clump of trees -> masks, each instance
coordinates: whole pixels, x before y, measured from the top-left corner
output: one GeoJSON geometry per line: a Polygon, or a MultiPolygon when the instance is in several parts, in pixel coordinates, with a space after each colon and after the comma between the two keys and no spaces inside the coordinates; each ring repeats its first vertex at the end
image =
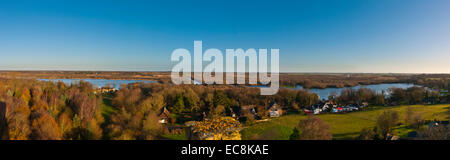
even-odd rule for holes
{"type": "MultiPolygon", "coordinates": [[[[256,117],[263,118],[267,115],[267,107],[271,103],[275,102],[285,110],[292,111],[299,111],[303,108],[317,104],[319,100],[318,95],[305,90],[297,90],[281,88],[277,94],[270,96],[262,96],[258,88],[224,85],[205,86],[201,85],[173,85],[157,83],[146,84],[142,83],[123,85],[118,92],[105,94],[98,93],[89,83],[83,81],[69,86],[61,82],[44,82],[36,80],[2,79],[0,83],[0,101],[7,103],[6,121],[9,139],[67,139],[71,140],[82,139],[158,139],[164,131],[162,125],[158,123],[160,111],[165,107],[174,115],[171,123],[182,124],[190,120],[212,119],[231,115],[241,107],[251,105],[256,106],[257,113],[256,117]],[[106,106],[114,110],[110,113],[101,112],[106,106]]],[[[381,105],[386,103],[415,104],[427,102],[439,102],[442,97],[439,93],[427,90],[422,87],[414,87],[406,89],[391,89],[391,95],[387,98],[386,93],[377,93],[369,89],[363,88],[356,90],[349,89],[344,91],[338,96],[331,98],[341,104],[368,102],[381,105]]],[[[332,134],[328,134],[329,126],[325,124],[317,117],[308,117],[305,121],[301,121],[294,132],[292,139],[330,139],[332,134]],[[313,133],[320,137],[311,137],[313,133]]],[[[393,120],[399,120],[391,113],[380,116],[375,129],[366,129],[363,137],[385,139],[387,134],[391,132],[393,120]]],[[[407,113],[405,122],[408,126],[417,128],[423,124],[422,116],[411,109],[407,113]]],[[[240,114],[246,116],[245,124],[250,125],[255,122],[255,116],[247,111],[240,114]]]]}
{"type": "Polygon", "coordinates": [[[375,91],[372,90],[367,88],[360,88],[356,90],[354,89],[346,89],[342,91],[340,95],[336,98],[336,101],[341,104],[360,104],[363,102],[369,102],[373,104],[378,104],[377,98],[380,96],[384,98],[384,94],[376,94],[375,91]]]}
{"type": "Polygon", "coordinates": [[[330,140],[332,139],[332,135],[329,131],[330,127],[329,125],[324,123],[319,117],[315,116],[308,116],[305,120],[300,120],[298,125],[294,128],[293,132],[290,137],[291,140],[330,140]]]}
{"type": "MultiPolygon", "coordinates": [[[[292,110],[297,110],[302,106],[311,105],[318,102],[317,95],[303,90],[299,91],[287,89],[280,89],[280,93],[273,96],[261,96],[258,88],[229,86],[225,85],[210,86],[194,85],[170,85],[158,83],[147,84],[139,83],[122,86],[119,91],[105,95],[99,93],[88,83],[83,81],[69,86],[61,82],[46,82],[35,80],[12,79],[0,80],[0,101],[4,101],[7,105],[7,111],[6,116],[9,139],[156,139],[161,135],[162,127],[158,121],[158,115],[165,106],[174,116],[172,123],[181,124],[190,120],[201,120],[201,118],[215,118],[232,115],[233,108],[239,110],[240,106],[251,105],[257,106],[259,117],[267,116],[267,107],[270,103],[275,102],[292,110]],[[107,105],[112,107],[114,111],[110,113],[102,113],[103,108],[107,105]]],[[[255,117],[248,116],[250,125],[255,117]]]]}
{"type": "Polygon", "coordinates": [[[341,92],[338,96],[328,98],[331,100],[333,100],[340,104],[360,104],[363,102],[367,102],[376,105],[408,105],[428,103],[437,104],[435,103],[440,103],[442,99],[445,99],[449,96],[442,96],[439,91],[427,89],[423,87],[414,86],[409,88],[404,89],[400,88],[391,88],[386,92],[377,93],[372,90],[367,88],[351,89],[346,89],[341,92]]]}
{"type": "Polygon", "coordinates": [[[391,136],[393,135],[393,130],[395,126],[397,126],[399,120],[399,116],[398,112],[387,110],[389,111],[385,111],[377,118],[376,125],[373,129],[371,128],[366,128],[362,130],[359,137],[358,138],[362,140],[386,140],[391,136]]]}
{"type": "Polygon", "coordinates": [[[113,107],[119,111],[111,115],[111,123],[106,127],[107,133],[106,139],[125,140],[148,140],[157,139],[159,134],[161,134],[162,128],[161,124],[158,121],[158,115],[162,107],[166,106],[162,96],[163,95],[157,94],[149,95],[148,93],[146,97],[146,95],[140,87],[136,85],[130,85],[122,88],[118,91],[112,102],[113,107]]]}
{"type": "Polygon", "coordinates": [[[425,129],[418,132],[418,139],[427,140],[450,140],[450,125],[448,124],[446,125],[442,125],[429,127],[425,129]]]}
{"type": "Polygon", "coordinates": [[[105,121],[101,115],[101,111],[99,107],[101,104],[101,95],[95,95],[91,86],[89,83],[82,82],[68,86],[62,83],[41,82],[34,80],[17,80],[4,80],[0,81],[0,101],[4,101],[7,105],[7,111],[6,116],[8,135],[9,139],[15,140],[38,139],[46,140],[49,139],[59,140],[64,139],[102,139],[102,130],[99,125],[105,121]]]}
{"type": "Polygon", "coordinates": [[[376,127],[375,129],[379,139],[384,139],[384,140],[388,139],[388,137],[392,135],[393,128],[397,125],[399,119],[399,115],[398,112],[394,111],[384,111],[378,118],[376,122],[376,127]]]}
{"type": "Polygon", "coordinates": [[[421,104],[426,102],[431,103],[439,103],[441,99],[446,97],[441,97],[439,91],[431,90],[427,90],[426,88],[422,87],[411,87],[406,89],[396,88],[391,88],[390,91],[391,92],[390,99],[391,103],[398,104],[409,104],[407,105],[416,104],[421,104]]]}
{"type": "Polygon", "coordinates": [[[412,107],[408,107],[406,113],[405,120],[406,126],[407,124],[410,128],[419,129],[421,125],[423,125],[425,122],[423,117],[422,114],[419,113],[414,111],[412,107]]]}
{"type": "Polygon", "coordinates": [[[429,88],[436,89],[440,89],[449,91],[450,89],[450,77],[448,74],[444,74],[440,75],[439,74],[435,75],[428,75],[425,74],[421,75],[416,75],[416,76],[411,78],[413,83],[421,85],[429,88]]]}

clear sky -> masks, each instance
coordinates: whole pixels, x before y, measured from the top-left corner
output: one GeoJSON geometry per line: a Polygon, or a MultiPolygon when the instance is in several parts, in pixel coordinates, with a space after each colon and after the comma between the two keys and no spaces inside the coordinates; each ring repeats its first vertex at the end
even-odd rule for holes
{"type": "Polygon", "coordinates": [[[372,72],[395,73],[450,73],[450,0],[353,0],[261,1],[225,0],[221,1],[203,0],[126,1],[110,0],[99,1],[69,0],[35,0],[25,1],[21,0],[7,1],[0,0],[0,70],[121,70],[144,71],[166,71],[171,69],[170,55],[173,50],[179,48],[193,49],[193,40],[202,40],[204,49],[217,48],[223,50],[227,48],[280,48],[280,71],[285,72],[372,72]]]}

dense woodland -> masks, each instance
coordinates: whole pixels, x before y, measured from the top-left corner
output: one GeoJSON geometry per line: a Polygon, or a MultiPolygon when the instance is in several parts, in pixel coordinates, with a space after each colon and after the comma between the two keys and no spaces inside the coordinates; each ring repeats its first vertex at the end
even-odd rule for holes
{"type": "MultiPolygon", "coordinates": [[[[78,84],[68,85],[61,82],[55,83],[35,80],[13,79],[2,79],[0,83],[0,101],[7,103],[6,122],[7,133],[3,133],[2,138],[15,140],[24,139],[66,139],[70,140],[85,139],[159,139],[164,127],[158,121],[158,115],[164,106],[177,117],[172,120],[171,124],[182,124],[187,121],[194,120],[200,120],[206,116],[210,118],[228,116],[233,108],[249,105],[255,105],[258,109],[259,116],[264,117],[265,110],[269,104],[275,102],[289,112],[300,113],[302,108],[316,104],[320,102],[317,95],[306,90],[297,90],[281,88],[277,94],[272,96],[261,96],[258,88],[221,85],[214,86],[192,85],[181,85],[177,86],[169,84],[155,83],[148,84],[140,83],[122,86],[117,92],[101,94],[88,83],[82,81],[78,84]]],[[[356,90],[347,89],[339,95],[328,97],[333,101],[342,104],[352,104],[366,102],[376,105],[414,104],[431,103],[449,103],[449,95],[442,95],[437,91],[428,90],[423,87],[414,87],[406,89],[392,88],[390,96],[363,88],[356,90]]],[[[434,86],[448,90],[448,81],[422,81],[428,86],[434,86]]]]}

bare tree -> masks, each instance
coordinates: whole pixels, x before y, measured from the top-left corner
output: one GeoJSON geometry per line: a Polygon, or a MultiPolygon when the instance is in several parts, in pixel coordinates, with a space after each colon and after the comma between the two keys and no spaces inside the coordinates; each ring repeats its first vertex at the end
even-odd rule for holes
{"type": "Polygon", "coordinates": [[[449,140],[450,138],[450,125],[441,125],[437,126],[434,126],[430,127],[425,130],[421,131],[419,131],[418,136],[419,139],[430,140],[449,140]]]}
{"type": "Polygon", "coordinates": [[[376,130],[379,136],[379,138],[384,139],[386,139],[392,134],[392,130],[396,125],[399,119],[399,117],[398,112],[394,111],[384,111],[378,118],[376,124],[376,130]]]}
{"type": "Polygon", "coordinates": [[[332,135],[329,131],[330,128],[329,125],[324,123],[319,117],[313,116],[309,116],[305,119],[300,121],[297,127],[300,131],[300,134],[299,139],[302,140],[330,140],[332,139],[332,135]]]}

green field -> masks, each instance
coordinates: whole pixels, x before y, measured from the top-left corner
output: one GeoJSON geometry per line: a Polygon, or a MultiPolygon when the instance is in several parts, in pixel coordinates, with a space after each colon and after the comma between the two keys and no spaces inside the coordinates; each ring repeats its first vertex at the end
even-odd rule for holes
{"type": "MultiPolygon", "coordinates": [[[[408,106],[381,107],[371,107],[363,111],[339,114],[326,114],[318,115],[324,122],[330,125],[330,131],[333,135],[333,139],[355,139],[363,128],[374,127],[377,118],[383,111],[390,110],[398,111],[400,115],[400,122],[404,124],[405,114],[408,106]]],[[[288,115],[272,119],[267,122],[263,122],[244,128],[241,132],[243,139],[249,139],[257,135],[261,135],[270,132],[272,139],[288,140],[293,129],[298,123],[302,119],[306,117],[305,115],[294,114],[292,115],[288,115]]],[[[414,111],[421,113],[426,120],[432,120],[436,119],[441,120],[448,120],[450,116],[449,114],[450,104],[442,104],[438,105],[410,105],[414,111]]],[[[399,125],[393,132],[401,137],[405,137],[409,131],[413,131],[403,125],[399,125]]]]}

